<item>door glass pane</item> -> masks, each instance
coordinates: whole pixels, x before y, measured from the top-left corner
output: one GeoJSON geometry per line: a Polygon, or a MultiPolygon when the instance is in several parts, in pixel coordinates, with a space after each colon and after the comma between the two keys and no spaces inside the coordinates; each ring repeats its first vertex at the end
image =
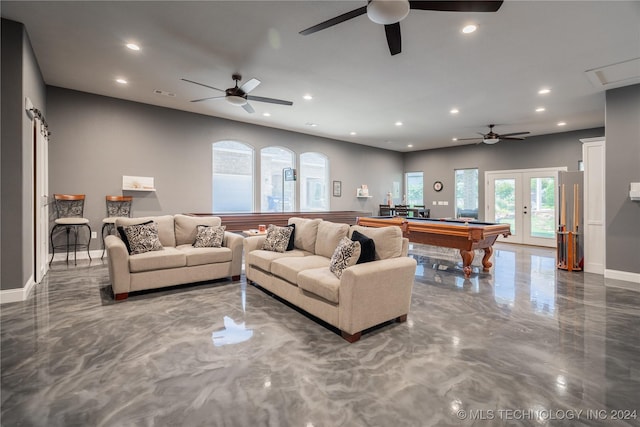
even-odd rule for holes
{"type": "Polygon", "coordinates": [[[514,236],[520,231],[515,228],[515,207],[516,183],[514,178],[508,178],[506,179],[496,179],[494,192],[495,200],[495,222],[499,223],[510,224],[511,228],[511,232],[514,236]]]}
{"type": "Polygon", "coordinates": [[[329,184],[328,186],[329,177],[328,158],[324,154],[313,152],[300,154],[300,211],[312,211],[316,210],[325,211],[329,210],[329,184]]]}
{"type": "Polygon", "coordinates": [[[406,181],[407,195],[407,203],[412,206],[417,205],[425,205],[423,194],[423,172],[409,172],[405,174],[406,181]]]}
{"type": "Polygon", "coordinates": [[[530,228],[530,233],[531,237],[554,239],[555,235],[555,179],[552,177],[545,177],[541,178],[531,178],[530,183],[530,191],[531,197],[529,211],[530,215],[529,220],[531,221],[530,228]]]}

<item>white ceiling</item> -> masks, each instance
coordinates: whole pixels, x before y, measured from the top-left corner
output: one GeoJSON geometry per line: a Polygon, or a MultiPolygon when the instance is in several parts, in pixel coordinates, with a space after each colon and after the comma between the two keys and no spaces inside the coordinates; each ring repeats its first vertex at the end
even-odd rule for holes
{"type": "Polygon", "coordinates": [[[236,1],[113,2],[1,1],[1,16],[25,24],[47,84],[82,91],[405,152],[463,144],[451,138],[468,138],[487,131],[486,124],[495,123],[497,133],[528,131],[535,135],[604,126],[605,89],[640,82],[640,61],[630,62],[608,83],[596,69],[640,58],[640,2],[596,1],[506,1],[497,13],[459,13],[412,10],[402,23],[402,54],[390,56],[383,27],[362,16],[308,36],[298,35],[301,30],[367,4],[363,1],[236,1]],[[293,101],[293,107],[251,101],[256,113],[250,114],[221,100],[191,103],[193,99],[221,95],[215,91],[181,81],[181,77],[224,89],[233,86],[231,74],[239,71],[244,81],[255,76],[263,83],[250,94],[293,101]],[[466,36],[459,30],[468,23],[479,25],[476,32],[466,36]],[[124,47],[127,42],[139,43],[142,51],[134,52],[124,47]],[[154,89],[174,93],[175,97],[157,95],[154,89]],[[552,93],[542,96],[536,91],[548,86],[552,93]],[[115,82],[119,76],[129,81],[126,87],[115,82]],[[309,102],[301,97],[308,93],[315,98],[309,102]],[[542,114],[534,111],[541,105],[547,109],[542,114]],[[455,107],[460,111],[456,116],[448,112],[455,107]]]}

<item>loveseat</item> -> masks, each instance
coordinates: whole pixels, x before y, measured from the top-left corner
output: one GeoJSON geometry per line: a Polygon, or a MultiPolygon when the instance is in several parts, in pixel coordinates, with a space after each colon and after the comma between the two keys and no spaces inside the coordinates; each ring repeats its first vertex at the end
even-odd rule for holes
{"type": "MultiPolygon", "coordinates": [[[[390,320],[406,321],[409,310],[417,262],[408,256],[408,239],[402,237],[401,229],[396,226],[373,228],[334,223],[317,219],[306,219],[293,217],[288,222],[293,231],[292,245],[283,252],[264,249],[268,236],[251,236],[244,239],[245,272],[248,283],[257,285],[340,330],[343,338],[351,343],[360,339],[362,331],[390,320]],[[374,251],[370,261],[347,266],[338,277],[332,270],[337,249],[345,237],[349,240],[355,236],[359,238],[369,238],[373,241],[374,251]]],[[[360,240],[360,255],[368,245],[360,240]]]]}
{"type": "Polygon", "coordinates": [[[159,216],[134,218],[116,218],[116,226],[120,235],[110,235],[105,238],[105,244],[108,254],[109,274],[115,299],[119,300],[126,299],[130,292],[224,278],[229,277],[233,280],[240,280],[242,265],[243,236],[220,229],[221,221],[219,217],[195,217],[179,214],[159,216]],[[126,232],[135,239],[136,248],[130,253],[132,242],[125,242],[127,236],[126,232]],[[219,241],[208,239],[217,236],[219,241]],[[221,247],[207,247],[212,245],[221,247]]]}

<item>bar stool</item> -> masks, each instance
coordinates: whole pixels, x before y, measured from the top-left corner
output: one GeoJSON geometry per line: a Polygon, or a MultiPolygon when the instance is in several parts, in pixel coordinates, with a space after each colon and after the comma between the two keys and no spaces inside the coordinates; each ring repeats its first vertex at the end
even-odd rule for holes
{"type": "Polygon", "coordinates": [[[108,196],[106,198],[106,205],[107,217],[102,220],[103,223],[101,233],[103,249],[101,259],[104,257],[105,249],[105,245],[104,241],[105,237],[105,230],[107,230],[107,235],[113,233],[115,229],[115,222],[117,217],[131,217],[131,212],[132,196],[108,196]]]}
{"type": "Polygon", "coordinates": [[[51,231],[50,236],[50,240],[52,248],[52,256],[49,264],[51,264],[55,255],[55,249],[65,247],[66,249],[66,261],[68,265],[70,241],[69,240],[71,230],[74,230],[74,241],[73,245],[74,251],[74,265],[77,264],[76,254],[77,248],[85,246],[83,243],[78,244],[78,228],[85,227],[89,230],[88,239],[86,245],[89,260],[91,260],[89,249],[91,237],[91,230],[88,219],[83,217],[83,213],[85,197],[85,194],[76,195],[54,194],[54,199],[57,218],[54,221],[54,226],[51,231]],[[66,232],[66,246],[60,245],[56,246],[53,240],[54,232],[59,227],[64,227],[66,232]]]}

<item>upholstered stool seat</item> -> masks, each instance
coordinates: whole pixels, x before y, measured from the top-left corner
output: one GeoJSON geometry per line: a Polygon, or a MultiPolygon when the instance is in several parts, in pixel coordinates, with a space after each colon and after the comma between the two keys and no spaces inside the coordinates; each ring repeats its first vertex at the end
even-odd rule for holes
{"type": "Polygon", "coordinates": [[[69,249],[73,246],[74,254],[74,266],[77,262],[77,249],[80,247],[86,247],[89,260],[91,260],[90,251],[89,251],[91,236],[91,229],[88,219],[83,217],[85,195],[72,195],[54,194],[54,200],[57,217],[54,221],[54,225],[50,234],[50,238],[52,254],[50,265],[54,258],[56,249],[62,248],[66,248],[66,261],[68,264],[69,256],[69,249]],[[61,227],[65,228],[66,236],[66,244],[62,245],[56,245],[54,241],[54,235],[56,230],[61,227]],[[78,243],[78,235],[80,227],[87,227],[88,234],[86,243],[78,243]],[[74,241],[72,245],[70,242],[70,234],[73,229],[74,235],[74,241]]]}

